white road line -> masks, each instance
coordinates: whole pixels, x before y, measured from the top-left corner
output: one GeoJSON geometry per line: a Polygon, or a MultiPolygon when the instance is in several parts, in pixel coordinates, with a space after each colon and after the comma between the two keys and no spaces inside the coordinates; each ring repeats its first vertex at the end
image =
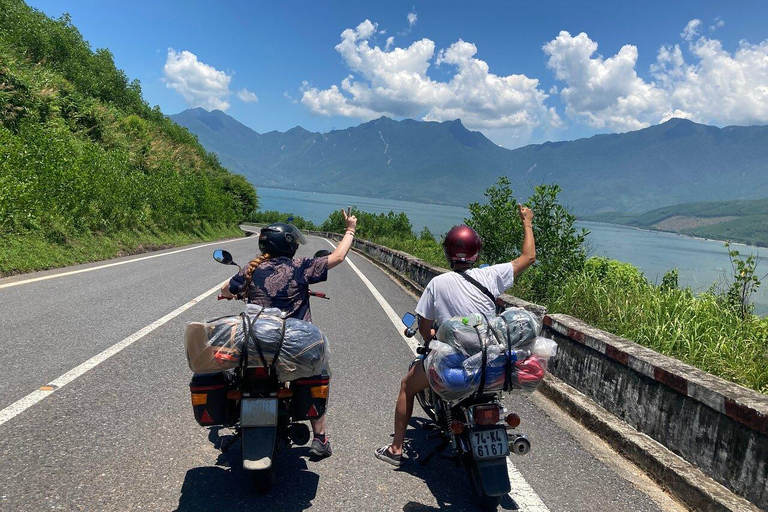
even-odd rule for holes
{"type": "MultiPolygon", "coordinates": [[[[509,495],[515,502],[518,506],[518,510],[526,512],[549,512],[548,508],[543,502],[516,467],[515,467],[508,456],[506,461],[512,488],[509,495]]],[[[404,336],[403,329],[403,325],[397,314],[382,295],[361,271],[347,257],[346,261],[357,274],[368,288],[381,306],[394,325],[397,331],[416,355],[416,349],[419,345],[414,338],[408,338],[404,336]]],[[[334,244],[327,240],[335,249],[334,244]]]]}
{"type": "Polygon", "coordinates": [[[30,283],[52,279],[66,276],[88,272],[97,270],[136,262],[170,255],[214,245],[218,245],[231,242],[245,240],[243,239],[232,239],[234,240],[219,241],[172,251],[160,254],[156,254],[118,262],[96,266],[78,270],[70,271],[17,281],[3,284],[0,284],[0,289],[12,287],[30,283]]]}
{"type": "Polygon", "coordinates": [[[178,308],[103,351],[64,374],[0,411],[0,426],[22,412],[73,381],[95,367],[185,311],[208,296],[219,290],[226,280],[191,300],[178,308]]]}

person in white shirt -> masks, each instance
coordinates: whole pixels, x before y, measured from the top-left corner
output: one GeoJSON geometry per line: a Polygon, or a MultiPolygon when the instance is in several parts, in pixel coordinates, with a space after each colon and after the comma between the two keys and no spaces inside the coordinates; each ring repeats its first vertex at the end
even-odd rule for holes
{"type": "MultiPolygon", "coordinates": [[[[448,232],[443,243],[443,248],[452,270],[434,278],[427,285],[416,307],[416,312],[419,316],[419,331],[427,347],[436,334],[433,327],[453,317],[477,313],[495,314],[495,298],[513,285],[514,278],[534,263],[536,259],[535,243],[532,226],[533,212],[528,208],[518,204],[518,212],[524,227],[524,237],[521,255],[512,261],[482,268],[471,268],[478,258],[482,245],[479,235],[471,228],[465,225],[456,226],[448,232]],[[461,275],[462,273],[485,287],[494,300],[484,291],[461,275]]],[[[396,466],[401,466],[405,433],[412,414],[415,395],[429,386],[423,364],[415,364],[402,380],[395,411],[394,436],[391,444],[376,449],[375,456],[379,459],[396,466]]]]}

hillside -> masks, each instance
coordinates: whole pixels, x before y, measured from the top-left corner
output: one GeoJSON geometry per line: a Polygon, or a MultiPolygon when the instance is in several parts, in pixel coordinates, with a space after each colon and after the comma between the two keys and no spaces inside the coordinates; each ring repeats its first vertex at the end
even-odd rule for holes
{"type": "Polygon", "coordinates": [[[103,258],[145,249],[235,234],[237,223],[257,207],[255,189],[241,176],[232,174],[220,165],[216,156],[206,151],[188,131],[164,117],[158,108],[152,109],[143,99],[138,81],[130,82],[123,72],[116,68],[109,50],[93,50],[67,18],[52,20],[18,0],[0,0],[0,232],[5,244],[0,250],[0,275],[103,258]]]}
{"type": "Polygon", "coordinates": [[[673,204],[705,200],[755,199],[768,196],[768,126],[716,128],[678,119],[634,132],[596,136],[569,142],[551,142],[510,150],[497,146],[480,133],[466,129],[459,120],[445,122],[395,121],[385,117],[343,130],[315,134],[297,126],[289,131],[259,134],[220,111],[190,110],[170,117],[197,135],[204,146],[217,154],[225,166],[248,177],[251,182],[262,186],[463,205],[483,199],[482,192],[503,174],[509,176],[519,198],[528,196],[533,186],[543,182],[558,183],[563,187],[562,200],[580,214],[611,212],[640,212],[673,204]]]}
{"type": "Polygon", "coordinates": [[[768,199],[761,200],[708,202],[682,204],[658,209],[636,215],[610,213],[586,217],[585,220],[615,223],[649,229],[673,232],[721,240],[726,240],[768,247],[768,199]]]}

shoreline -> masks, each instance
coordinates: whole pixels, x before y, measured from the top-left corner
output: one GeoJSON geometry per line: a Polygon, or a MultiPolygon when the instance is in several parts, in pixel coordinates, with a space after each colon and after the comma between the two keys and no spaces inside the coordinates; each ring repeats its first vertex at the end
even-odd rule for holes
{"type": "Polygon", "coordinates": [[[276,187],[258,187],[254,185],[257,191],[257,196],[259,190],[274,190],[288,192],[297,192],[311,194],[334,195],[349,197],[378,200],[383,201],[394,201],[418,205],[430,205],[463,209],[467,211],[467,206],[438,202],[431,200],[428,202],[419,202],[415,200],[397,199],[381,197],[365,196],[351,194],[347,194],[340,192],[327,192],[315,191],[296,189],[276,187]]]}
{"type": "Polygon", "coordinates": [[[717,242],[722,244],[729,243],[732,245],[739,245],[745,247],[761,249],[768,249],[768,245],[766,246],[751,244],[744,242],[714,239],[672,231],[668,231],[664,230],[634,226],[612,222],[577,219],[578,222],[587,222],[591,223],[615,226],[642,231],[658,233],[663,233],[680,236],[686,238],[703,241],[713,242],[717,242]]]}

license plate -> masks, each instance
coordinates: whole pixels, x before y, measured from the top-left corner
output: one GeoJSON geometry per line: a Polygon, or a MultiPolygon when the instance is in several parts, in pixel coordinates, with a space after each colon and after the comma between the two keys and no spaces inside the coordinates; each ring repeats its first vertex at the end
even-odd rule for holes
{"type": "Polygon", "coordinates": [[[276,426],[278,417],[278,400],[273,398],[254,398],[250,399],[246,398],[241,401],[241,410],[240,423],[242,427],[257,427],[276,426]]]}
{"type": "Polygon", "coordinates": [[[476,460],[507,456],[509,452],[507,432],[502,428],[488,430],[476,431],[471,432],[470,439],[474,456],[476,460]]]}

